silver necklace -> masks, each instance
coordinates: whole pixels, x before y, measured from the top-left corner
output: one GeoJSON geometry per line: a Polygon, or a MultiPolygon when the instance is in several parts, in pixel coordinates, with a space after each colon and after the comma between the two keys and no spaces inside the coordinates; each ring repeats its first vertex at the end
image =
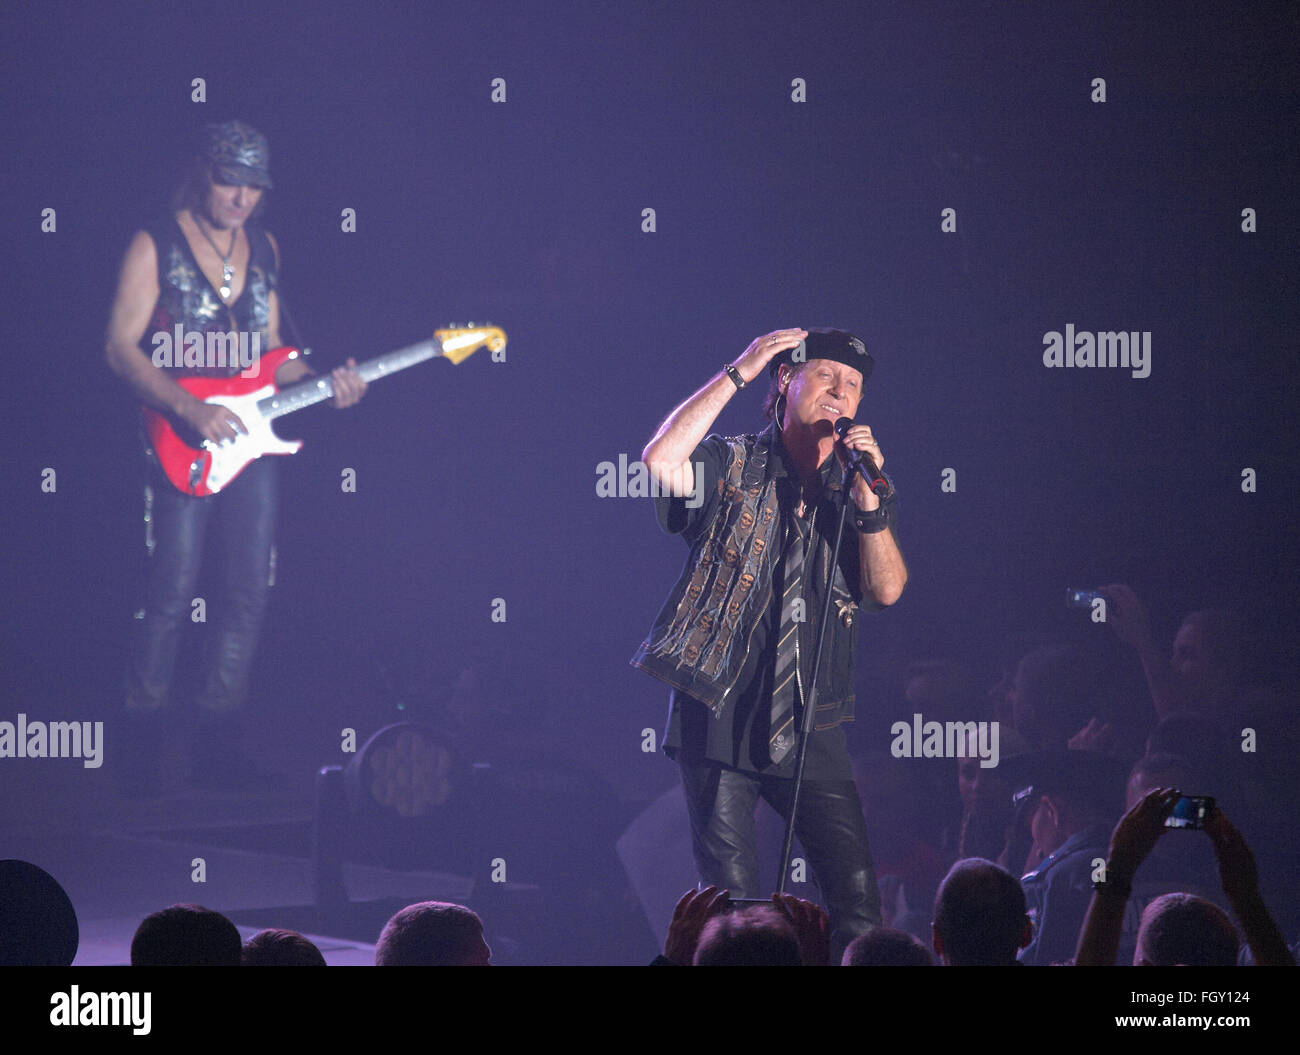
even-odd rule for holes
{"type": "Polygon", "coordinates": [[[223,254],[198,217],[194,215],[195,224],[222,261],[222,284],[218,291],[223,300],[227,300],[230,296],[232,283],[235,271],[232,262],[238,235],[238,226],[232,231],[231,244],[228,252],[223,254]]]}

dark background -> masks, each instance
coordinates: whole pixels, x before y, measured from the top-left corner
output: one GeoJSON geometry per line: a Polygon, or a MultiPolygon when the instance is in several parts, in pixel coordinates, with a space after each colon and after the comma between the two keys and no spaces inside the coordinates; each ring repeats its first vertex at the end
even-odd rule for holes
{"type": "MultiPolygon", "coordinates": [[[[879,362],[858,417],[876,430],[903,501],[900,540],[912,574],[904,600],[863,626],[877,672],[859,671],[860,742],[910,711],[898,695],[909,660],[955,655],[991,679],[1009,634],[1029,630],[1076,635],[1109,648],[1131,679],[1135,668],[1110,631],[1063,607],[1064,588],[1128,581],[1147,601],[1166,641],[1189,609],[1234,604],[1256,613],[1267,631],[1258,654],[1271,676],[1290,655],[1294,629],[1297,159],[1296,7],[1288,4],[889,4],[389,4],[361,9],[290,4],[10,5],[3,17],[4,199],[7,537],[4,717],[109,719],[116,707],[140,544],[133,402],[103,361],[103,335],[119,262],[134,229],[161,207],[200,124],[239,116],[269,135],[275,184],[265,221],[282,246],[284,290],[318,366],[381,354],[453,321],[492,319],[510,334],[507,362],[430,363],[375,385],[356,410],[311,409],[279,425],[308,443],[284,468],[279,577],[253,681],[258,741],[306,786],[312,766],[337,760],[340,728],[369,732],[401,713],[435,714],[465,670],[487,724],[472,750],[525,747],[606,781],[627,810],[675,781],[674,767],[641,749],[641,729],[663,729],[667,690],[627,664],[686,556],[682,542],[658,533],[647,501],[596,497],[597,464],[638,453],[665,413],[765,331],[796,325],[838,325],[862,335],[879,362]],[[1151,330],[1152,374],[1043,368],[1044,332],[1151,330]],[[940,210],[957,210],[957,234],[940,233],[940,210]],[[342,468],[357,470],[357,494],[340,493],[342,468]],[[191,78],[206,78],[207,103],[190,102],[191,78]],[[57,493],[40,492],[42,468],[58,470],[57,493]],[[1242,468],[1257,470],[1258,493],[1241,493],[1242,468]],[[1107,102],[1090,102],[1091,78],[1105,77],[1107,102]],[[341,209],[356,209],[357,233],[340,232],[341,209]],[[45,207],[57,209],[57,234],[39,231],[45,207]],[[790,101],[792,78],[807,80],[807,103],[790,101]],[[1241,233],[1244,207],[1257,210],[1258,233],[1241,233]],[[943,468],[956,468],[957,492],[940,493],[943,468]],[[507,102],[489,101],[496,76],[507,80],[507,102]],[[640,231],[645,207],[657,210],[657,232],[640,231]],[[495,597],[507,601],[507,622],[490,621],[495,597]]],[[[55,802],[43,789],[49,768],[10,781],[11,815],[56,826],[109,780],[107,765],[55,802]]],[[[761,397],[749,391],[731,402],[715,431],[756,430],[761,397]]]]}

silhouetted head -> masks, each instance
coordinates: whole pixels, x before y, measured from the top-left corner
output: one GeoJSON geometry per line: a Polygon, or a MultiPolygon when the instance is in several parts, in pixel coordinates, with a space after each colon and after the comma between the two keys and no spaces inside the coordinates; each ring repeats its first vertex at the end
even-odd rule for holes
{"type": "Polygon", "coordinates": [[[1150,791],[1160,788],[1172,788],[1183,789],[1193,787],[1192,767],[1188,761],[1180,756],[1165,751],[1146,755],[1133,764],[1127,785],[1125,810],[1133,809],[1150,791]]]}
{"type": "Polygon", "coordinates": [[[1088,750],[1051,750],[1029,752],[1008,759],[999,767],[1013,788],[1018,799],[1025,799],[1035,851],[1041,859],[1055,852],[1072,836],[1092,826],[1103,825],[1109,829],[1121,813],[1125,775],[1123,764],[1099,752],[1088,750]]]}
{"type": "Polygon", "coordinates": [[[1222,694],[1246,680],[1251,666],[1249,628],[1245,620],[1236,613],[1225,610],[1201,610],[1190,614],[1185,618],[1173,642],[1171,665],[1194,705],[1214,704],[1222,694]]]}
{"type": "Polygon", "coordinates": [[[1187,893],[1168,893],[1152,900],[1142,914],[1133,962],[1134,966],[1236,966],[1240,942],[1232,923],[1224,912],[1209,901],[1187,893]]]}
{"type": "Polygon", "coordinates": [[[0,860],[0,966],[72,966],[79,945],[79,928],[76,914],[70,899],[56,879],[37,865],[17,859],[0,860]]]}
{"type": "Polygon", "coordinates": [[[1020,660],[1007,694],[1017,730],[1037,749],[1063,749],[1071,737],[1106,709],[1096,660],[1073,646],[1053,645],[1032,651],[1020,660]]]}
{"type": "Polygon", "coordinates": [[[801,964],[799,948],[793,926],[786,917],[773,907],[755,906],[747,909],[713,917],[705,926],[701,934],[694,960],[695,966],[784,966],[801,964]]]}
{"type": "Polygon", "coordinates": [[[376,948],[376,966],[490,966],[491,950],[484,938],[481,920],[472,910],[458,904],[430,901],[409,905],[394,915],[385,926],[376,948]]]}
{"type": "Polygon", "coordinates": [[[131,942],[130,957],[132,966],[182,966],[241,965],[241,938],[235,925],[222,914],[195,904],[177,904],[147,916],[138,927],[131,942]]]}
{"type": "Polygon", "coordinates": [[[990,861],[978,858],[968,858],[955,863],[939,887],[932,926],[934,948],[944,965],[1009,965],[1015,963],[1017,950],[1028,945],[1032,937],[1032,925],[1026,912],[1026,900],[1020,884],[1009,872],[990,861]]]}
{"type": "Polygon", "coordinates": [[[853,939],[845,950],[841,962],[841,966],[926,966],[935,965],[930,952],[920,940],[908,933],[890,928],[879,927],[853,939]]]}
{"type": "Polygon", "coordinates": [[[325,966],[327,962],[317,946],[298,932],[282,929],[263,929],[244,944],[242,952],[242,963],[246,966],[325,966]]]}

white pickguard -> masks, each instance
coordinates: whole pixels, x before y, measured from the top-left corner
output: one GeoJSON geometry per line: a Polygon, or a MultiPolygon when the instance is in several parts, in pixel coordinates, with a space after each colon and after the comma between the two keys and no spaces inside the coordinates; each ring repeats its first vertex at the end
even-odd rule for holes
{"type": "Polygon", "coordinates": [[[275,386],[269,385],[261,389],[242,395],[216,395],[204,401],[231,409],[243,422],[248,432],[235,439],[218,444],[205,440],[202,446],[211,453],[211,466],[207,475],[207,485],[212,492],[220,492],[250,461],[268,454],[292,455],[301,449],[303,441],[284,441],[274,433],[271,426],[272,420],[263,416],[257,408],[258,401],[276,394],[275,386]]]}

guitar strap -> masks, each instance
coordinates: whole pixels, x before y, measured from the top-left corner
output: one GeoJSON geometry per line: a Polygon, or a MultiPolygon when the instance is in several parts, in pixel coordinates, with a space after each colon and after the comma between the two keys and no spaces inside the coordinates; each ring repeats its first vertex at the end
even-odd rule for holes
{"type": "MultiPolygon", "coordinates": [[[[294,322],[282,290],[279,285],[279,266],[269,269],[269,286],[278,293],[279,311],[281,319],[294,346],[298,348],[304,360],[311,358],[311,350],[304,345],[299,331],[294,322]]],[[[275,587],[278,558],[277,547],[273,539],[269,553],[267,587],[271,588],[275,587]]],[[[265,230],[259,226],[257,232],[269,260],[276,261],[275,251],[265,230]]]]}
{"type": "MultiPolygon", "coordinates": [[[[278,295],[280,317],[291,340],[291,344],[299,349],[304,360],[310,360],[311,350],[305,343],[289,309],[283,291],[280,287],[278,268],[268,269],[269,285],[278,295]]],[[[276,257],[265,230],[259,226],[257,230],[257,235],[268,260],[274,261],[276,257]]]]}

